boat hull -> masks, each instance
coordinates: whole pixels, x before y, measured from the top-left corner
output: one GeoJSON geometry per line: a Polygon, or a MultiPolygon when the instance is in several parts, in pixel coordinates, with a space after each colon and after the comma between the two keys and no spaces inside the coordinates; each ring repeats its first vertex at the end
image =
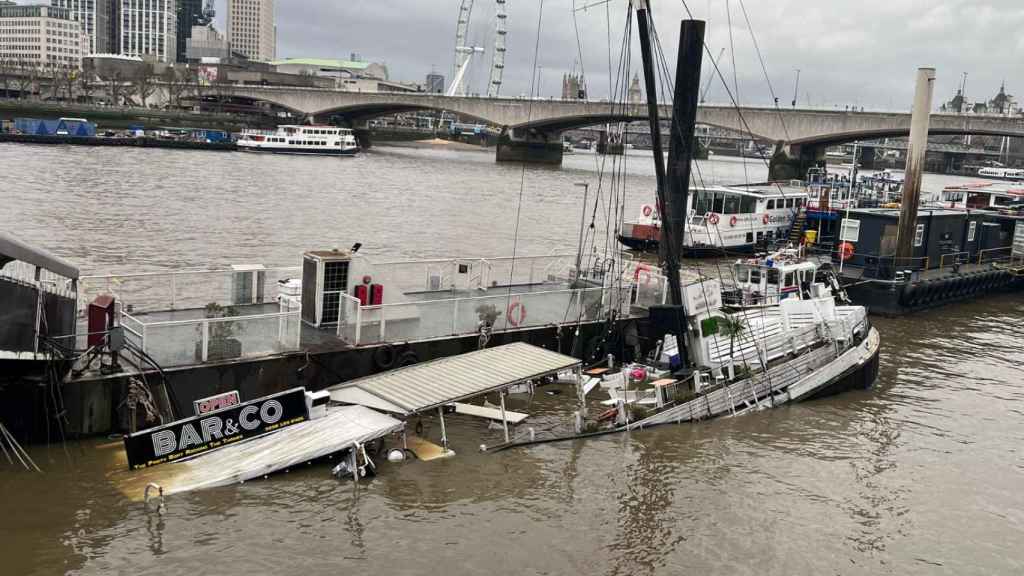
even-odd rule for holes
{"type": "Polygon", "coordinates": [[[844,288],[853,302],[867,307],[870,314],[888,317],[896,317],[959,302],[971,301],[993,294],[1024,290],[1024,279],[1016,277],[1008,270],[989,270],[962,274],[951,273],[943,277],[907,283],[899,283],[877,280],[853,281],[844,288]]]}
{"type": "MultiPolygon", "coordinates": [[[[755,252],[756,244],[743,244],[729,247],[713,246],[683,246],[683,257],[694,258],[703,258],[720,257],[724,255],[741,254],[749,254],[755,252]]],[[[620,243],[632,250],[647,252],[657,252],[660,245],[660,240],[636,238],[619,234],[618,239],[620,243]]]]}
{"type": "Polygon", "coordinates": [[[243,152],[294,155],[325,156],[356,156],[359,152],[359,148],[347,149],[310,150],[298,149],[270,148],[243,146],[239,146],[238,150],[243,152]]]}

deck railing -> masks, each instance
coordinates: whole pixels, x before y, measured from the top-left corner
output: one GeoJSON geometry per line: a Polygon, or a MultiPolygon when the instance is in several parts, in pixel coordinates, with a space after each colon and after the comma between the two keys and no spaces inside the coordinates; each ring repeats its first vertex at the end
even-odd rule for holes
{"type": "Polygon", "coordinates": [[[301,317],[299,311],[246,316],[148,322],[126,312],[121,313],[120,320],[127,339],[165,368],[236,359],[256,357],[297,350],[300,346],[301,317]]]}
{"type": "Polygon", "coordinates": [[[338,328],[338,337],[351,345],[424,340],[447,337],[478,334],[489,323],[493,332],[600,319],[603,311],[617,306],[620,312],[628,312],[629,290],[621,291],[622,302],[613,301],[618,291],[608,288],[590,288],[533,292],[513,292],[485,296],[408,302],[375,306],[359,306],[359,300],[346,296],[341,307],[342,315],[338,328]]]}
{"type": "Polygon", "coordinates": [[[255,288],[250,284],[242,288],[238,283],[242,281],[242,272],[230,269],[193,270],[88,276],[81,277],[79,295],[79,310],[85,310],[87,304],[100,294],[112,294],[120,302],[130,308],[130,313],[202,308],[213,302],[222,306],[257,303],[258,295],[262,293],[262,302],[275,302],[278,295],[278,281],[287,278],[299,277],[300,267],[279,267],[262,269],[263,279],[255,288]],[[244,302],[237,301],[236,289],[241,289],[250,298],[244,302]]]}

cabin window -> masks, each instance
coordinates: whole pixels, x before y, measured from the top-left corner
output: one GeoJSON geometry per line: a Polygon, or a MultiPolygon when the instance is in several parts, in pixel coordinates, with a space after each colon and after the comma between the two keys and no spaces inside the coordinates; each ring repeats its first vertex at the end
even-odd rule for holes
{"type": "Polygon", "coordinates": [[[756,285],[760,285],[762,277],[760,269],[753,269],[750,273],[750,283],[756,285]]]}
{"type": "Polygon", "coordinates": [[[969,225],[968,236],[967,241],[972,243],[975,239],[976,234],[977,222],[972,220],[969,225]]]}
{"type": "Polygon", "coordinates": [[[754,242],[754,235],[752,232],[748,232],[747,234],[746,232],[746,241],[748,244],[754,242]]]}
{"type": "Polygon", "coordinates": [[[740,209],[740,213],[747,214],[751,214],[756,212],[756,198],[752,196],[740,196],[740,203],[741,207],[740,209]]]}
{"type": "Polygon", "coordinates": [[[724,206],[724,193],[714,193],[712,211],[716,213],[722,213],[724,206]]]}
{"type": "Polygon", "coordinates": [[[739,213],[740,203],[740,197],[736,195],[732,194],[726,194],[725,197],[723,214],[735,214],[739,213]]]}
{"type": "Polygon", "coordinates": [[[775,208],[775,200],[768,200],[766,210],[771,210],[775,208]]]}
{"type": "Polygon", "coordinates": [[[759,231],[756,234],[756,238],[757,242],[761,242],[762,241],[764,236],[763,232],[759,231]]]}
{"type": "Polygon", "coordinates": [[[784,287],[791,287],[795,286],[795,277],[794,273],[790,272],[785,275],[785,282],[784,287]]]}
{"type": "Polygon", "coordinates": [[[777,286],[779,283],[779,270],[772,268],[767,271],[767,284],[777,286]]]}
{"type": "Polygon", "coordinates": [[[787,199],[786,202],[786,208],[793,208],[795,204],[794,205],[795,201],[794,199],[787,199]]]}
{"type": "Polygon", "coordinates": [[[712,195],[705,191],[701,191],[697,193],[695,207],[695,213],[702,215],[712,211],[712,195]]]}
{"type": "Polygon", "coordinates": [[[916,228],[914,240],[914,246],[917,247],[922,246],[923,242],[925,226],[924,224],[918,224],[916,228]]]}

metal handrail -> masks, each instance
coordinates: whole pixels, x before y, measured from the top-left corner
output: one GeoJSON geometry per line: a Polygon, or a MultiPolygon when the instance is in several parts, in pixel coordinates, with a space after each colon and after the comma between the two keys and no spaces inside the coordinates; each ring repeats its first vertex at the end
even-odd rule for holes
{"type": "Polygon", "coordinates": [[[199,318],[188,320],[161,321],[149,323],[139,322],[147,328],[188,325],[224,322],[243,321],[300,316],[301,310],[294,311],[253,315],[212,318],[199,318]]]}
{"type": "Polygon", "coordinates": [[[940,271],[945,268],[946,262],[947,257],[954,257],[952,264],[955,265],[963,263],[970,259],[970,253],[966,251],[961,251],[941,255],[940,260],[939,269],[940,271]],[[967,257],[961,260],[960,256],[965,256],[967,257]]]}
{"type": "Polygon", "coordinates": [[[979,250],[977,264],[983,264],[985,255],[1003,251],[1007,252],[1006,256],[999,258],[994,258],[988,261],[992,262],[1009,259],[1012,254],[1012,246],[1008,246],[1004,247],[979,250]]]}

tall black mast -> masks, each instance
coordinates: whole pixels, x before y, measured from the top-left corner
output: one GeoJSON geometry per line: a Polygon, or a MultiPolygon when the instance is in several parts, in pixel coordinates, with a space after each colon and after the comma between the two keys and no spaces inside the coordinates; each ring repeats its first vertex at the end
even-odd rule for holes
{"type": "Polygon", "coordinates": [[[668,173],[666,171],[661,143],[660,125],[651,41],[651,19],[649,0],[633,0],[637,13],[647,101],[657,183],[658,203],[663,222],[660,248],[664,269],[669,282],[671,302],[674,306],[683,306],[680,278],[680,259],[692,162],[694,154],[693,150],[705,23],[698,20],[686,20],[682,21],[676,74],[670,142],[671,146],[668,173]]]}

